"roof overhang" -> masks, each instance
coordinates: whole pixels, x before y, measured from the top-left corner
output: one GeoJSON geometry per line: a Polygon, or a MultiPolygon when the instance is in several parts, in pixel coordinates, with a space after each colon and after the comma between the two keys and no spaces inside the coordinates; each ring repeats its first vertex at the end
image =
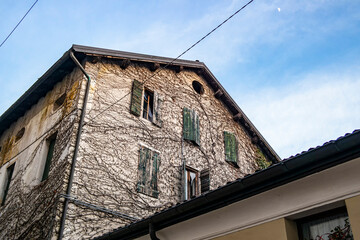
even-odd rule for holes
{"type": "Polygon", "coordinates": [[[207,67],[203,62],[169,58],[142,54],[92,47],[77,45],[73,45],[57,62],[26,91],[4,114],[0,116],[0,135],[21,117],[49,91],[54,87],[56,83],[60,82],[66,74],[70,73],[76,66],[70,58],[70,52],[73,51],[77,59],[81,62],[86,58],[96,57],[114,59],[121,61],[128,60],[135,62],[155,63],[160,64],[169,68],[174,68],[191,69],[195,71],[205,79],[216,95],[217,98],[220,99],[229,110],[233,116],[235,121],[239,123],[249,135],[253,143],[258,145],[266,156],[274,163],[280,162],[280,158],[256,128],[207,67]]]}

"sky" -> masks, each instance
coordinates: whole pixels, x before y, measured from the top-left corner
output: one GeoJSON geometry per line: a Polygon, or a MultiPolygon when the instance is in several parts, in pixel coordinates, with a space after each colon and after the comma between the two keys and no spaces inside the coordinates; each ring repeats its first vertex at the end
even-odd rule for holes
{"type": "MultiPolygon", "coordinates": [[[[197,60],[204,62],[282,159],[317,146],[360,128],[360,0],[254,0],[252,3],[185,55],[182,59],[197,60]]],[[[140,0],[136,1],[124,0],[108,0],[104,1],[86,0],[69,1],[39,0],[32,10],[0,49],[0,115],[4,112],[74,44],[84,45],[175,58],[185,50],[241,7],[248,2],[241,0],[165,0],[140,0]]],[[[15,1],[11,0],[1,0],[0,5],[0,42],[3,41],[36,0],[15,1]]]]}

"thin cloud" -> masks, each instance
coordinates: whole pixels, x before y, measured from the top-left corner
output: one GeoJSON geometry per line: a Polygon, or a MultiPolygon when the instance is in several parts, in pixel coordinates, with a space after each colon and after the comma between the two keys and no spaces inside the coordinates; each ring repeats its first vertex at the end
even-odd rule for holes
{"type": "Polygon", "coordinates": [[[302,80],[291,86],[284,86],[280,88],[268,88],[256,93],[250,93],[244,99],[242,106],[244,110],[257,127],[278,153],[283,158],[322,144],[325,142],[338,137],[359,127],[360,117],[360,96],[357,91],[360,89],[360,80],[359,67],[353,71],[340,73],[325,72],[305,75],[302,80]]]}

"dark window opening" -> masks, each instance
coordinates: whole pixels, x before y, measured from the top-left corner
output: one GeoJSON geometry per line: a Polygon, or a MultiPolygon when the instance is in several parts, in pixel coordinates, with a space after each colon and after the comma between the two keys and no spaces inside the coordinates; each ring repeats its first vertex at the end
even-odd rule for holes
{"type": "Polygon", "coordinates": [[[61,105],[62,106],[65,101],[66,97],[66,94],[65,93],[63,94],[54,102],[53,109],[54,110],[58,109],[61,105]]]}
{"type": "Polygon", "coordinates": [[[152,122],[153,120],[153,100],[154,94],[146,89],[145,89],[144,93],[143,106],[143,118],[144,118],[152,122]]]}
{"type": "Polygon", "coordinates": [[[190,199],[196,197],[198,194],[198,181],[199,183],[198,176],[198,172],[195,170],[189,167],[186,167],[186,171],[185,174],[187,186],[186,187],[186,199],[190,199]]]}
{"type": "Polygon", "coordinates": [[[5,181],[4,186],[5,187],[3,196],[1,204],[2,206],[6,203],[5,202],[7,196],[11,181],[14,169],[15,163],[13,164],[7,168],[6,173],[6,177],[5,181]]]}
{"type": "Polygon", "coordinates": [[[204,93],[204,89],[202,84],[201,83],[197,81],[193,81],[192,84],[193,88],[197,93],[202,95],[204,93]]]}
{"type": "Polygon", "coordinates": [[[45,164],[44,169],[42,176],[42,180],[40,181],[43,181],[47,179],[50,171],[50,168],[53,156],[55,143],[56,143],[56,133],[55,133],[48,139],[46,145],[47,143],[47,155],[45,164]]]}
{"type": "Polygon", "coordinates": [[[297,221],[298,225],[299,239],[302,240],[307,240],[311,239],[315,240],[332,239],[340,239],[353,240],[353,237],[347,213],[345,207],[318,214],[308,217],[301,219],[297,221]]]}
{"type": "Polygon", "coordinates": [[[23,136],[25,132],[25,128],[23,127],[22,129],[18,131],[15,138],[15,142],[18,142],[23,136]]]}

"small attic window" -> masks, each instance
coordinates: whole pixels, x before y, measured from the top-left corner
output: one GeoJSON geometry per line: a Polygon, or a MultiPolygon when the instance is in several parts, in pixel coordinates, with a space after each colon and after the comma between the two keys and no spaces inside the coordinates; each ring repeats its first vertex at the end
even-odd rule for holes
{"type": "Polygon", "coordinates": [[[22,129],[18,131],[15,138],[15,142],[18,142],[23,136],[25,132],[25,128],[23,127],[22,129]]]}
{"type": "Polygon", "coordinates": [[[61,95],[54,103],[53,110],[55,110],[59,108],[64,102],[66,97],[66,94],[65,93],[61,95]]]}
{"type": "Polygon", "coordinates": [[[198,94],[202,95],[204,93],[204,89],[202,84],[201,83],[197,81],[193,81],[192,84],[193,88],[198,94]]]}

